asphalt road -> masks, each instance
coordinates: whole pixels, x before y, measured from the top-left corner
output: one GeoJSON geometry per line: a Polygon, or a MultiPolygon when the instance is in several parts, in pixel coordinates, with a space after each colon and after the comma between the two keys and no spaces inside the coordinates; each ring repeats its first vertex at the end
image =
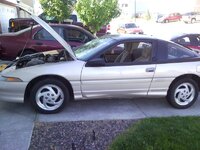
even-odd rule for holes
{"type": "Polygon", "coordinates": [[[49,115],[39,114],[34,111],[29,104],[18,104],[12,103],[0,102],[0,149],[5,150],[27,150],[29,146],[34,125],[35,122],[57,122],[72,121],[95,120],[130,119],[136,119],[154,117],[180,116],[200,116],[200,95],[198,101],[191,107],[187,109],[181,110],[173,108],[167,103],[165,99],[118,99],[98,100],[76,101],[72,102],[61,112],[57,114],[53,114],[49,115]]]}

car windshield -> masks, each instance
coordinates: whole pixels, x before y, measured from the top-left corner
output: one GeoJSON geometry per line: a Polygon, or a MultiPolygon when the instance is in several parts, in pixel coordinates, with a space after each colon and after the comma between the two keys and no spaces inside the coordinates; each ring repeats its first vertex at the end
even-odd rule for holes
{"type": "Polygon", "coordinates": [[[185,15],[192,15],[194,13],[190,12],[188,13],[182,14],[185,15]]]}
{"type": "Polygon", "coordinates": [[[125,24],[125,27],[128,28],[136,28],[137,26],[133,23],[128,23],[130,24],[125,24]]]}
{"type": "Polygon", "coordinates": [[[95,39],[77,48],[74,52],[77,58],[77,59],[85,61],[85,60],[89,60],[87,59],[89,58],[100,51],[100,50],[109,45],[110,41],[112,41],[112,38],[108,38],[100,37],[102,38],[95,39]]]}

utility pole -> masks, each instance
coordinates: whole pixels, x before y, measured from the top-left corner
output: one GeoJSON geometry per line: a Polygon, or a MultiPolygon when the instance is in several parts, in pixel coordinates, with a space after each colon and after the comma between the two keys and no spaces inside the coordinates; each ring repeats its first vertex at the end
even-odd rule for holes
{"type": "Polygon", "coordinates": [[[135,7],[134,9],[135,13],[134,11],[135,17],[135,23],[136,21],[136,0],[134,2],[134,7],[135,7]]]}

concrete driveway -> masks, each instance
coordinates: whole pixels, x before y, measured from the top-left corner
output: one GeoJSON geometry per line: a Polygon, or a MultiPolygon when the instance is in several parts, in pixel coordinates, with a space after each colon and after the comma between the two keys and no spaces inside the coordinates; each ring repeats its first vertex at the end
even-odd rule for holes
{"type": "Polygon", "coordinates": [[[96,100],[78,101],[70,102],[68,106],[61,112],[57,114],[48,115],[40,114],[36,113],[28,104],[18,104],[12,103],[0,102],[0,149],[5,150],[27,150],[31,139],[32,131],[34,126],[34,122],[50,122],[61,121],[59,122],[68,121],[98,120],[124,119],[135,119],[152,117],[171,116],[189,116],[191,115],[200,116],[200,95],[198,101],[191,107],[187,109],[181,110],[173,108],[167,103],[165,99],[126,99],[124,100],[120,99],[96,100]]]}
{"type": "Polygon", "coordinates": [[[3,64],[8,64],[12,61],[6,61],[0,60],[0,65],[3,64]]]}

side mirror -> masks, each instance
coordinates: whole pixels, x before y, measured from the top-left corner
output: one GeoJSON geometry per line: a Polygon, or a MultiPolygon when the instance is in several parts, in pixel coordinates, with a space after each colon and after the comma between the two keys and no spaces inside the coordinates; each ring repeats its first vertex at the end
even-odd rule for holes
{"type": "Polygon", "coordinates": [[[101,58],[97,58],[90,60],[86,63],[86,67],[96,67],[105,66],[105,60],[101,58]]]}

